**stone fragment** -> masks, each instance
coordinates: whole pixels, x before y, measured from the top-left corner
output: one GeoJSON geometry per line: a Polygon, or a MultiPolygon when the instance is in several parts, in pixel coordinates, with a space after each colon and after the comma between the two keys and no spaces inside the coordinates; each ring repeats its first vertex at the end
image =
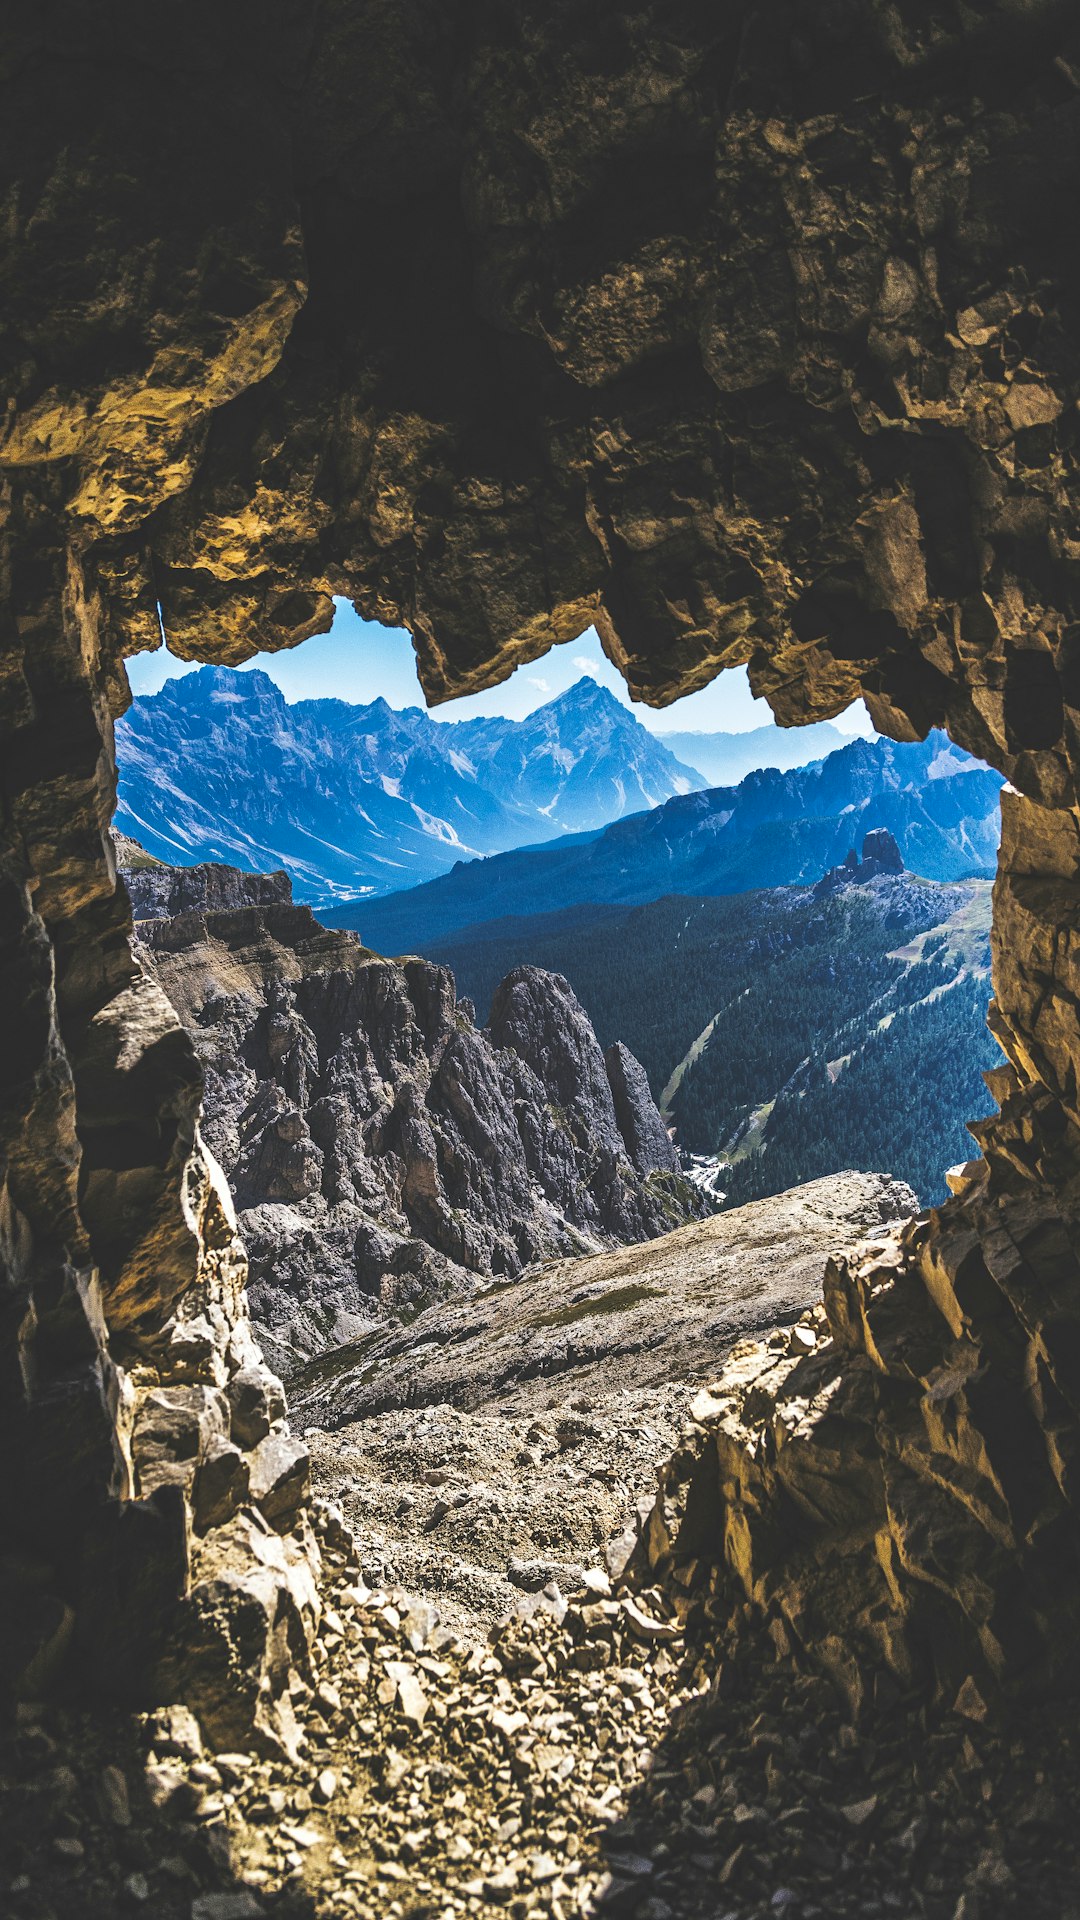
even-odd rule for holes
{"type": "Polygon", "coordinates": [[[149,1717],[148,1732],[152,1746],[158,1755],[175,1755],[190,1761],[199,1759],[203,1752],[203,1740],[198,1720],[188,1707],[181,1704],[174,1704],[159,1709],[149,1717]]]}
{"type": "Polygon", "coordinates": [[[975,1722],[983,1722],[987,1718],[988,1708],[973,1676],[969,1675],[963,1681],[953,1704],[953,1711],[975,1722]]]}
{"type": "Polygon", "coordinates": [[[186,1376],[194,1379],[203,1374],[217,1353],[217,1344],[212,1327],[204,1314],[176,1318],[168,1332],[167,1350],[169,1375],[174,1379],[183,1380],[186,1376]]]}
{"type": "Polygon", "coordinates": [[[224,1397],[216,1388],[193,1384],[153,1388],[139,1403],[132,1434],[132,1453],[136,1466],[140,1493],[145,1496],[163,1485],[190,1489],[197,1467],[210,1448],[226,1439],[227,1411],[224,1397]]]}
{"type": "Polygon", "coordinates": [[[415,1602],[410,1607],[403,1620],[403,1627],[408,1644],[418,1654],[427,1644],[438,1623],[438,1613],[432,1605],[424,1602],[415,1602]]]}
{"type": "Polygon", "coordinates": [[[508,1713],[497,1707],[488,1709],[487,1722],[508,1741],[528,1726],[528,1715],[523,1712],[508,1713]]]}
{"type": "Polygon", "coordinates": [[[244,1448],[256,1447],[285,1416],[285,1394],[280,1380],[262,1363],[252,1363],[239,1370],[229,1383],[227,1391],[229,1404],[232,1437],[244,1448]]]}
{"type": "Polygon", "coordinates": [[[876,1813],[878,1805],[878,1795],[871,1795],[862,1800],[845,1805],[840,1810],[845,1821],[853,1828],[859,1828],[865,1825],[876,1813]]]}
{"type": "Polygon", "coordinates": [[[392,1660],[386,1662],[386,1674],[388,1679],[393,1682],[399,1707],[406,1720],[418,1728],[422,1725],[428,1711],[429,1702],[424,1689],[418,1679],[414,1669],[405,1662],[392,1660]]]}
{"type": "Polygon", "coordinates": [[[604,1551],[605,1566],[611,1579],[617,1581],[621,1579],[638,1546],[638,1537],[634,1529],[627,1529],[606,1543],[604,1551]]]}
{"type": "Polygon", "coordinates": [[[161,1763],[149,1763],[144,1770],[144,1782],[151,1805],[158,1809],[166,1807],[187,1786],[187,1777],[183,1769],[174,1762],[166,1761],[161,1763]]]}
{"type": "Polygon", "coordinates": [[[196,1527],[201,1531],[226,1524],[244,1503],[249,1493],[249,1466],[247,1458],[234,1443],[222,1438],[211,1443],[195,1474],[193,1490],[193,1504],[196,1527]]]}
{"type": "Polygon", "coordinates": [[[644,1639],[656,1641],[665,1640],[673,1640],[679,1637],[678,1629],[671,1623],[660,1620],[649,1614],[631,1597],[627,1596],[621,1602],[621,1610],[635,1633],[644,1639]]]}
{"type": "Polygon", "coordinates": [[[116,1826],[127,1827],[131,1825],[131,1811],[127,1780],[122,1770],[113,1764],[104,1768],[100,1778],[100,1797],[103,1810],[107,1819],[116,1826]]]}
{"type": "Polygon", "coordinates": [[[1009,387],[1005,402],[1005,409],[1011,426],[1017,431],[1048,424],[1057,418],[1062,410],[1062,402],[1051,389],[1038,383],[1016,381],[1009,387]]]}
{"type": "Polygon", "coordinates": [[[248,1460],[250,1496],[267,1519],[279,1525],[287,1525],[304,1501],[309,1487],[310,1461],[307,1449],[301,1441],[288,1433],[272,1432],[260,1441],[248,1460]]]}
{"type": "Polygon", "coordinates": [[[231,1892],[213,1892],[202,1894],[193,1900],[191,1908],[191,1920],[259,1920],[265,1909],[248,1889],[231,1892]]]}

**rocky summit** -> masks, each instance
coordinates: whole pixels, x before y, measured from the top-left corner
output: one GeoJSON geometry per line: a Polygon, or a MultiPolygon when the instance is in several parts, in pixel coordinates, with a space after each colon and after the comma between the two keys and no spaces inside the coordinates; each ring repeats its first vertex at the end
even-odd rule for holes
{"type": "Polygon", "coordinates": [[[193,1038],[205,1074],[204,1138],[233,1185],[250,1262],[250,1305],[267,1353],[286,1373],[304,1356],[367,1331],[385,1316],[491,1280],[513,1278],[537,1260],[650,1237],[704,1212],[705,1204],[678,1171],[678,1160],[638,1064],[623,1046],[602,1052],[590,1022],[564,978],[533,967],[518,968],[500,986],[488,1031],[478,1030],[470,1003],[458,1000],[450,970],[421,959],[391,962],[372,954],[351,934],[328,931],[292,898],[288,880],[209,865],[185,870],[128,868],[144,956],[193,1038]]]}

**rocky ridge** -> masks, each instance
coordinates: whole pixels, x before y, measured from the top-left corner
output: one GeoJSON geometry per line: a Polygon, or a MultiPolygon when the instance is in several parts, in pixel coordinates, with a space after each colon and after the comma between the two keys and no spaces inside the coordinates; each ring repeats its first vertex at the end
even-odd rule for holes
{"type": "Polygon", "coordinates": [[[291,899],[287,876],[253,876],[208,866],[133,872],[132,893],[153,915],[139,921],[140,942],[155,976],[191,1035],[205,1074],[204,1138],[232,1184],[248,1254],[251,1309],[268,1355],[286,1372],[304,1356],[357,1336],[390,1314],[518,1273],[549,1256],[650,1237],[703,1212],[703,1204],[678,1172],[678,1161],[637,1064],[623,1048],[602,1054],[590,1024],[564,979],[533,968],[519,969],[504,982],[487,1031],[477,1030],[471,1006],[457,1001],[450,971],[420,959],[395,964],[370,953],[351,934],[330,932],[291,899]]]}
{"type": "Polygon", "coordinates": [[[924,742],[902,744],[856,739],[809,767],[752,771],[738,785],[678,796],[653,809],[613,823],[597,835],[571,837],[458,865],[437,879],[366,905],[331,909],[330,923],[354,925],[382,951],[424,950],[473,923],[585,903],[645,903],[672,892],[713,897],[766,887],[812,884],[868,831],[888,831],[897,842],[908,868],[926,877],[951,881],[992,869],[1000,834],[1000,776],[953,748],[942,734],[934,733],[924,742]]]}
{"type": "Polygon", "coordinates": [[[864,885],[884,875],[898,875],[904,872],[903,857],[894,837],[887,829],[874,829],[863,837],[861,858],[853,845],[844,862],[830,869],[816,884],[813,890],[817,897],[836,891],[846,885],[864,885]]]}

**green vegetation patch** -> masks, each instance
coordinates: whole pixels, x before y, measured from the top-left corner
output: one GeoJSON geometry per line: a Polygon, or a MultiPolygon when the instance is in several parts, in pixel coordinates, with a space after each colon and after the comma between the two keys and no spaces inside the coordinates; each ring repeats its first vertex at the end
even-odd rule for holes
{"type": "Polygon", "coordinates": [[[532,1323],[535,1327],[562,1327],[589,1318],[628,1310],[650,1299],[665,1298],[664,1290],[641,1283],[634,1283],[608,1291],[537,1316],[532,1323]]]}

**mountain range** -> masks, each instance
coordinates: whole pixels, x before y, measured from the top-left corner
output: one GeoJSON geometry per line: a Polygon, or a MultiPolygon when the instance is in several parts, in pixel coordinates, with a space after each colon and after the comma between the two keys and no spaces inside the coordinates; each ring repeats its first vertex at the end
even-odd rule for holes
{"type": "Polygon", "coordinates": [[[768,769],[752,772],[735,787],[696,791],[595,831],[457,866],[437,880],[363,908],[331,911],[330,923],[358,927],[367,943],[381,952],[431,951],[432,945],[509,916],[527,916],[584,903],[640,904],[670,894],[717,896],[758,888],[813,884],[875,828],[892,832],[907,868],[929,879],[947,881],[993,873],[999,834],[1001,777],[953,746],[943,733],[933,732],[921,743],[855,739],[817,764],[784,772],[768,769]]]}
{"type": "Polygon", "coordinates": [[[117,728],[119,790],[116,825],[157,857],[179,865],[218,860],[246,871],[287,870],[299,897],[312,904],[375,897],[428,880],[463,860],[604,824],[706,786],[704,774],[684,764],[605,689],[587,676],[521,721],[493,718],[439,723],[418,707],[397,711],[381,699],[359,706],[330,698],[289,703],[263,672],[207,667],[167,683],[158,694],[137,697],[117,728]]]}

